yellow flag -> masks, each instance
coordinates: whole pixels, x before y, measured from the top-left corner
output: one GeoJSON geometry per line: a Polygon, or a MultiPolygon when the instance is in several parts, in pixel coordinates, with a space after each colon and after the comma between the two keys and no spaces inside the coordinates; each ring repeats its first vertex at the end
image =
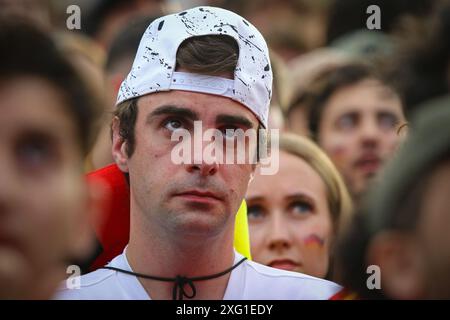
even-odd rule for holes
{"type": "Polygon", "coordinates": [[[247,213],[247,208],[245,200],[243,200],[236,216],[235,222],[234,245],[236,251],[251,260],[250,244],[248,224],[247,213]]]}

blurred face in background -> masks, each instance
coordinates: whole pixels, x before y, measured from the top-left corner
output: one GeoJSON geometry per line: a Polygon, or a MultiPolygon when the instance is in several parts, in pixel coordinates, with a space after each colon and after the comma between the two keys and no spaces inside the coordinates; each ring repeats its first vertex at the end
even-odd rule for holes
{"type": "Polygon", "coordinates": [[[424,191],[419,195],[408,194],[404,200],[409,202],[408,197],[420,197],[420,203],[417,208],[419,216],[416,226],[411,230],[385,230],[379,233],[372,239],[367,251],[367,263],[379,266],[382,271],[381,276],[381,285],[384,292],[390,299],[450,299],[450,236],[448,229],[450,222],[450,200],[448,196],[448,191],[450,187],[450,162],[447,160],[431,170],[429,175],[420,180],[424,191]]]}
{"type": "Polygon", "coordinates": [[[405,121],[399,96],[376,80],[366,79],[355,84],[338,89],[328,100],[324,107],[319,126],[318,143],[325,151],[332,160],[344,178],[354,198],[362,194],[366,189],[368,182],[379,170],[383,163],[391,157],[399,144],[401,136],[397,134],[397,129],[405,121]]]}
{"type": "Polygon", "coordinates": [[[448,190],[450,190],[450,161],[447,161],[435,169],[431,176],[421,209],[421,218],[419,230],[420,238],[424,254],[423,260],[426,264],[424,279],[427,298],[436,299],[450,299],[450,234],[447,229],[450,225],[450,199],[448,195],[448,190]]]}
{"type": "Polygon", "coordinates": [[[324,278],[328,272],[330,244],[333,230],[332,221],[328,206],[326,186],[317,172],[301,158],[284,151],[280,151],[280,169],[276,175],[261,175],[259,170],[249,186],[246,197],[248,209],[249,229],[251,244],[251,250],[254,261],[277,268],[304,273],[318,277],[324,278]]]}
{"type": "Polygon", "coordinates": [[[0,85],[0,260],[0,298],[42,299],[49,298],[61,279],[66,277],[66,266],[70,260],[88,249],[87,222],[88,205],[87,192],[82,173],[83,162],[80,139],[74,119],[60,92],[46,81],[33,77],[22,77],[10,80],[1,80],[0,85]]]}

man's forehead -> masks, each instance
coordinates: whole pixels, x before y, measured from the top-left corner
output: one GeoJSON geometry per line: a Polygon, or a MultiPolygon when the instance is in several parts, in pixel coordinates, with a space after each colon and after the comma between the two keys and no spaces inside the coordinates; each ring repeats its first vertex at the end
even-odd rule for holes
{"type": "Polygon", "coordinates": [[[328,114],[331,116],[339,116],[345,114],[352,113],[356,113],[362,115],[376,115],[381,113],[385,114],[386,113],[398,114],[401,113],[401,104],[385,103],[382,102],[378,103],[352,103],[348,102],[350,103],[335,104],[334,107],[331,105],[324,110],[324,114],[328,114]]]}
{"type": "Polygon", "coordinates": [[[390,87],[379,80],[370,78],[369,79],[365,79],[353,84],[345,86],[337,90],[332,96],[347,96],[347,98],[353,98],[362,95],[367,95],[368,92],[373,94],[376,99],[383,100],[399,100],[399,95],[390,87]]]}
{"type": "Polygon", "coordinates": [[[194,120],[215,120],[218,118],[225,119],[226,116],[235,117],[239,117],[247,119],[251,123],[253,127],[257,127],[259,122],[254,114],[243,105],[229,98],[208,94],[176,90],[154,93],[138,98],[138,108],[146,110],[142,113],[146,116],[151,114],[158,110],[163,110],[158,114],[164,114],[164,109],[168,110],[167,106],[172,110],[178,109],[190,113],[192,118],[197,118],[194,120]]]}
{"type": "Polygon", "coordinates": [[[323,109],[323,115],[338,116],[345,113],[354,112],[361,114],[392,113],[402,113],[401,99],[394,93],[387,87],[386,87],[380,85],[376,87],[371,87],[375,90],[373,98],[361,99],[361,94],[335,95],[330,98],[323,109]]]}

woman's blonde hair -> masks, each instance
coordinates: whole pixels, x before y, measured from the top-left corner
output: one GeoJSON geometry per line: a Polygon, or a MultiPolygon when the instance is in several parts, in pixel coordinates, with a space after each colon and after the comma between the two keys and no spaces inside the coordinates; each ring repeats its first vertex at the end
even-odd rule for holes
{"type": "Polygon", "coordinates": [[[280,136],[280,151],[284,151],[301,158],[318,173],[325,185],[326,189],[329,210],[330,212],[335,234],[345,226],[351,214],[353,206],[351,198],[347,188],[341,176],[332,162],[326,154],[313,142],[308,138],[289,133],[282,133],[280,136]]]}

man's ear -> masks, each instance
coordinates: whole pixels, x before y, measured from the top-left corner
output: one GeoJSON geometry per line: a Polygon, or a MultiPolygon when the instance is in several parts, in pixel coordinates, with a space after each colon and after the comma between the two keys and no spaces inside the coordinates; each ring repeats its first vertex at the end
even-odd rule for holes
{"type": "Polygon", "coordinates": [[[424,274],[423,257],[421,254],[420,248],[414,236],[405,232],[395,231],[385,231],[375,236],[368,247],[367,254],[367,261],[369,265],[376,265],[380,268],[381,274],[381,288],[389,298],[396,299],[419,299],[424,298],[424,274]]]}
{"type": "Polygon", "coordinates": [[[128,162],[127,147],[127,143],[120,134],[120,121],[117,116],[112,119],[112,155],[115,162],[122,172],[128,172],[128,162]]]}

